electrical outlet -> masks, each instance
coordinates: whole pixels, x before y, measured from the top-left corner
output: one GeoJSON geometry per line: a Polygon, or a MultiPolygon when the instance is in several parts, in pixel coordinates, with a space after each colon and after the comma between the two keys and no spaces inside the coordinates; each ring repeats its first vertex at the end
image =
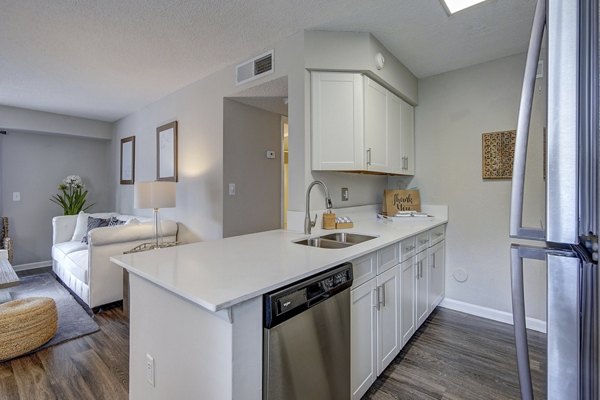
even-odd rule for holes
{"type": "Polygon", "coordinates": [[[13,192],[13,200],[14,202],[18,202],[22,199],[21,198],[20,192],[13,192]]]}
{"type": "Polygon", "coordinates": [[[229,195],[231,196],[236,195],[236,187],[235,183],[229,183],[229,195]]]}
{"type": "Polygon", "coordinates": [[[341,188],[341,197],[342,201],[348,201],[349,199],[349,189],[347,188],[341,188]]]}
{"type": "Polygon", "coordinates": [[[154,377],[155,379],[154,370],[155,368],[154,359],[151,355],[147,353],[146,356],[146,379],[150,385],[155,386],[154,383],[154,377]]]}

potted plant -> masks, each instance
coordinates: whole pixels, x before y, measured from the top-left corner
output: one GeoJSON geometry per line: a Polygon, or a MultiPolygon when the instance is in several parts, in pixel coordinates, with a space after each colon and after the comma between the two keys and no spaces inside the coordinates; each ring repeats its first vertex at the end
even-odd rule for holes
{"type": "Polygon", "coordinates": [[[52,196],[50,200],[63,208],[64,215],[75,215],[82,211],[86,211],[94,205],[92,204],[85,206],[88,192],[85,187],[80,176],[76,175],[71,175],[66,177],[58,187],[58,188],[62,193],[52,196]]]}

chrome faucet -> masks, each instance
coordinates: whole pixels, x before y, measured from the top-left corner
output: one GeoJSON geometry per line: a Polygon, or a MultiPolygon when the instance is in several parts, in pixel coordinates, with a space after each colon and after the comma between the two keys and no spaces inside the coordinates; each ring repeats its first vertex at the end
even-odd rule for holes
{"type": "Polygon", "coordinates": [[[315,226],[317,218],[317,214],[315,214],[315,221],[311,220],[310,215],[310,195],[312,187],[318,184],[322,186],[324,190],[325,194],[326,206],[327,209],[331,209],[333,207],[330,196],[328,190],[326,186],[322,181],[317,180],[310,183],[306,191],[306,211],[304,225],[304,234],[311,234],[311,228],[315,226]]]}

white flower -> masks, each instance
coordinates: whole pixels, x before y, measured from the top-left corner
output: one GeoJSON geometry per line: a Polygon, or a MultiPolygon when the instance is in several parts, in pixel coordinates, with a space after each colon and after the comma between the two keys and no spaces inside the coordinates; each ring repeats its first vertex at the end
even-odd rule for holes
{"type": "Polygon", "coordinates": [[[69,187],[76,188],[85,188],[85,186],[80,176],[76,175],[70,175],[63,179],[63,184],[69,187]]]}

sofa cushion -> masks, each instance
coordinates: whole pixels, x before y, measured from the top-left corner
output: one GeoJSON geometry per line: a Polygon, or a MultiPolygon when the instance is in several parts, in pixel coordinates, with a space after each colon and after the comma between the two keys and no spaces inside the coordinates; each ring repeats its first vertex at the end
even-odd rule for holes
{"type": "Polygon", "coordinates": [[[52,258],[58,262],[63,262],[65,256],[76,251],[87,250],[87,245],[78,241],[70,241],[66,242],[58,243],[52,246],[52,258]]]}
{"type": "Polygon", "coordinates": [[[68,270],[71,274],[84,283],[88,284],[88,249],[72,252],[65,256],[62,263],[63,267],[68,270]]]}
{"type": "Polygon", "coordinates": [[[118,214],[114,212],[104,213],[97,213],[89,214],[82,211],[77,215],[77,220],[74,232],[71,240],[76,241],[74,240],[81,241],[84,236],[88,231],[88,217],[101,218],[109,218],[113,216],[117,216],[118,214]]]}

